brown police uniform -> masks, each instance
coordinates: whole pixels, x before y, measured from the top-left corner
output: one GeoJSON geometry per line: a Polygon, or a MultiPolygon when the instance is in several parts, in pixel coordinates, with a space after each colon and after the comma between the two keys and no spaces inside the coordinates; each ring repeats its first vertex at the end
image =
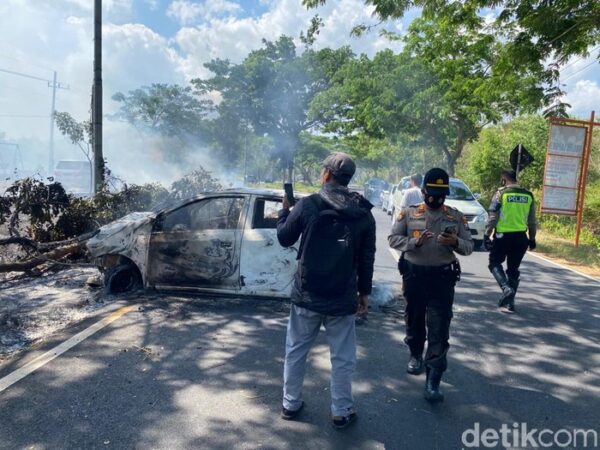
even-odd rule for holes
{"type": "Polygon", "coordinates": [[[459,265],[454,252],[467,256],[473,252],[473,243],[467,222],[462,213],[454,208],[444,205],[437,209],[427,208],[425,203],[400,210],[388,239],[390,247],[403,252],[399,265],[403,280],[403,292],[406,302],[405,316],[406,330],[405,340],[413,356],[422,356],[426,337],[428,342],[425,365],[443,372],[447,366],[446,356],[448,348],[449,332],[454,296],[454,286],[460,275],[459,265]],[[457,234],[458,241],[455,247],[440,245],[436,237],[448,228],[457,234]],[[420,247],[416,246],[417,240],[426,229],[430,231],[436,236],[425,240],[420,247]]]}

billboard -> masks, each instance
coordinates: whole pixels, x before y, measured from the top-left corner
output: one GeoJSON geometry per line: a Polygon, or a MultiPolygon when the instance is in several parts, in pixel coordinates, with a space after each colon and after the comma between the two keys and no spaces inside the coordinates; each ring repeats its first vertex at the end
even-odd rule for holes
{"type": "Polygon", "coordinates": [[[541,212],[576,216],[579,196],[578,197],[582,167],[582,161],[586,143],[587,127],[551,123],[550,129],[543,184],[541,212]]]}

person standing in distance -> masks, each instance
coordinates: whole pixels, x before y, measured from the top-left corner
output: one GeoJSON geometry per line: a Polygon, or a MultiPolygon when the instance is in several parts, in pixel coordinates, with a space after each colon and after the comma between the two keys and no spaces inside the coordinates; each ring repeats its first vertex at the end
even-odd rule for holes
{"type": "Polygon", "coordinates": [[[425,399],[430,402],[442,402],[444,397],[440,390],[440,384],[443,373],[447,367],[447,354],[449,347],[449,332],[453,306],[455,285],[460,277],[460,268],[454,252],[468,256],[473,250],[473,243],[467,222],[460,211],[444,204],[446,197],[449,193],[449,176],[443,169],[434,168],[425,173],[422,190],[425,202],[400,210],[388,239],[390,247],[403,252],[398,266],[403,279],[403,294],[406,302],[405,313],[406,334],[405,341],[409,348],[411,356],[407,369],[408,374],[418,375],[426,368],[425,399]],[[428,344],[424,361],[422,356],[426,339],[428,344]]]}
{"type": "Polygon", "coordinates": [[[535,202],[533,194],[529,191],[520,187],[517,183],[517,177],[515,172],[511,170],[503,170],[501,174],[501,187],[494,195],[489,210],[489,218],[486,228],[486,246],[490,247],[489,262],[489,269],[502,290],[502,295],[498,302],[498,307],[506,307],[506,312],[515,312],[515,298],[520,282],[520,273],[519,268],[527,249],[534,250],[536,246],[536,231],[535,202]],[[503,266],[505,259],[507,263],[507,269],[505,273],[503,266]],[[490,245],[489,240],[493,233],[494,238],[490,245]]]}
{"type": "Polygon", "coordinates": [[[410,183],[411,181],[411,187],[404,192],[400,204],[400,208],[406,208],[412,205],[419,204],[423,202],[423,194],[421,190],[422,180],[423,179],[422,175],[417,173],[411,176],[410,183]]]}
{"type": "Polygon", "coordinates": [[[321,192],[301,199],[290,212],[288,199],[284,198],[283,209],[279,214],[277,233],[279,243],[285,247],[291,247],[301,237],[298,255],[299,264],[292,286],[291,299],[292,303],[287,330],[284,375],[282,419],[293,420],[303,407],[302,390],[307,356],[323,323],[330,350],[332,367],[330,388],[332,423],[335,428],[345,428],[357,418],[352,393],[352,380],[356,363],[355,315],[365,315],[368,307],[368,297],[371,292],[375,253],[376,230],[374,217],[371,212],[373,205],[358,193],[350,192],[347,187],[356,169],[355,162],[345,153],[333,153],[324,160],[320,178],[322,183],[321,192]]]}

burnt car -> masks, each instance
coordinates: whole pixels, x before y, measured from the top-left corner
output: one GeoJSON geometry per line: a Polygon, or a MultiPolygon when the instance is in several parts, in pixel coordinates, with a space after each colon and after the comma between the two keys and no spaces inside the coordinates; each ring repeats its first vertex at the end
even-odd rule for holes
{"type": "Polygon", "coordinates": [[[277,214],[282,205],[283,191],[248,189],[232,189],[199,196],[147,212],[132,213],[101,228],[97,234],[87,242],[89,252],[104,275],[105,284],[110,293],[119,293],[142,287],[150,289],[275,297],[289,297],[292,281],[296,268],[297,247],[284,248],[279,245],[276,234],[277,214]]]}

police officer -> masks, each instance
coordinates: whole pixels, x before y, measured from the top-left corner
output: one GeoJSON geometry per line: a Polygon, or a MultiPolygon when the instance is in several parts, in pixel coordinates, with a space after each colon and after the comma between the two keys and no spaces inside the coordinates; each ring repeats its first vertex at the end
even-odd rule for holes
{"type": "Polygon", "coordinates": [[[446,197],[449,193],[449,176],[443,169],[433,168],[425,174],[422,187],[424,202],[401,210],[395,221],[388,240],[391,247],[403,252],[399,265],[403,281],[403,293],[406,303],[405,313],[406,333],[405,342],[409,347],[411,355],[407,370],[409,374],[419,375],[426,367],[425,399],[431,402],[444,401],[439,388],[442,376],[447,366],[446,356],[449,346],[449,329],[451,320],[455,285],[460,276],[460,269],[454,252],[468,256],[473,250],[473,243],[468,225],[461,212],[444,204],[446,197]],[[424,362],[422,356],[426,339],[428,344],[424,362]]]}
{"type": "Polygon", "coordinates": [[[502,290],[502,295],[498,302],[499,307],[506,307],[507,312],[515,312],[514,300],[520,281],[519,267],[528,247],[532,251],[536,246],[535,238],[536,234],[535,203],[533,194],[529,191],[520,187],[517,183],[517,177],[515,172],[511,170],[504,170],[501,174],[501,188],[497,191],[492,200],[489,212],[489,218],[486,228],[486,242],[494,234],[489,256],[489,269],[502,290]],[[507,268],[506,273],[502,265],[506,258],[507,268]]]}

